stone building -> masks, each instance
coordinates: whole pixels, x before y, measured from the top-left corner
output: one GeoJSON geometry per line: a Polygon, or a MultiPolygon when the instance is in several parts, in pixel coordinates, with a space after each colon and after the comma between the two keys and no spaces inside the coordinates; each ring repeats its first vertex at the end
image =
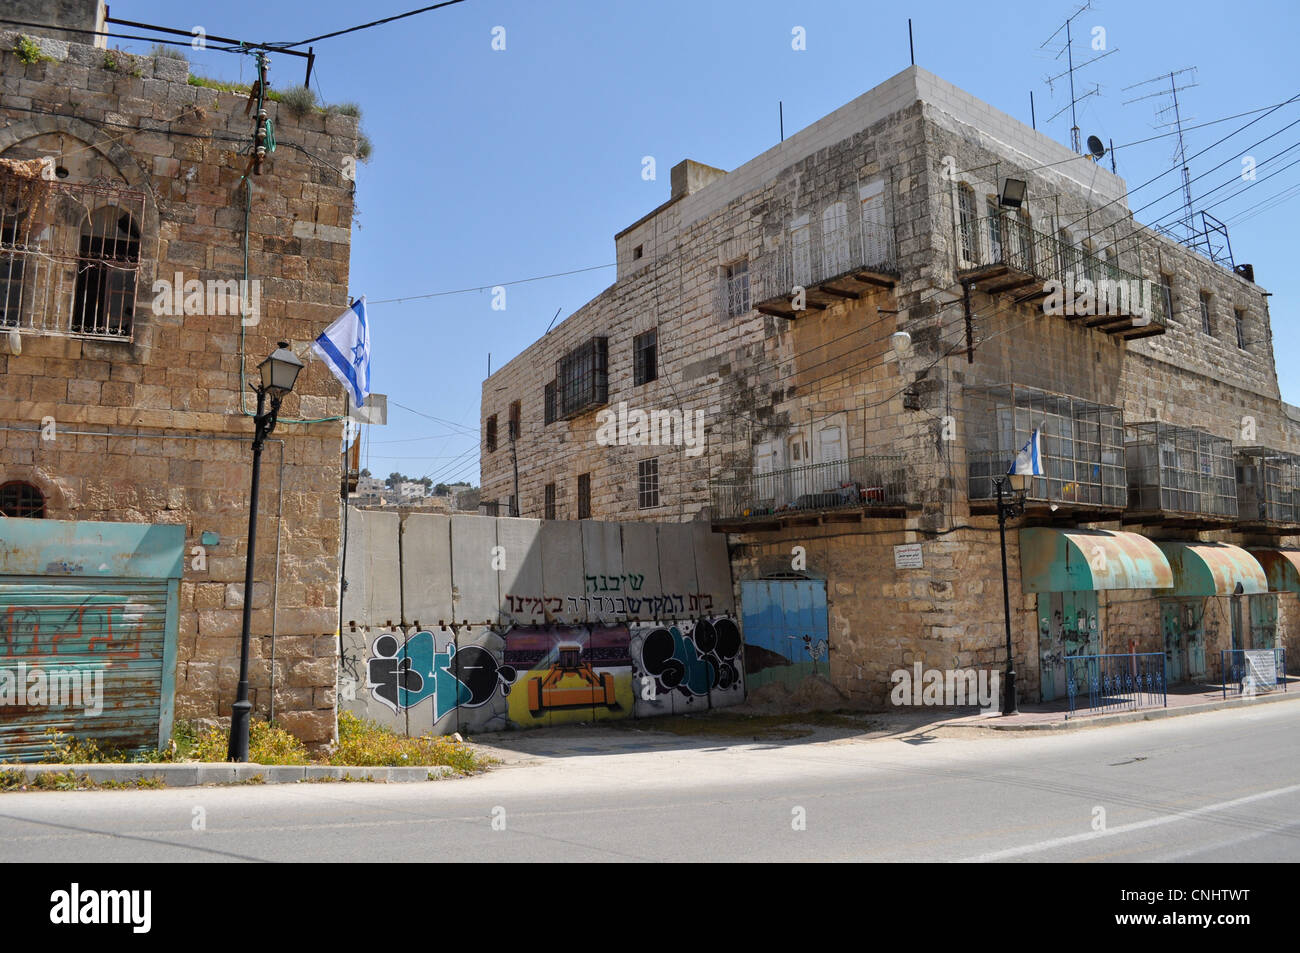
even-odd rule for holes
{"type": "Polygon", "coordinates": [[[309,342],[347,306],[353,183],[344,173],[356,151],[356,118],[317,110],[297,118],[273,102],[266,104],[278,144],[246,188],[254,121],[245,111],[249,96],[193,85],[184,59],[129,56],[86,32],[104,17],[103,2],[22,3],[22,19],[53,25],[0,33],[0,513],[0,664],[78,665],[105,669],[106,714],[94,721],[56,707],[5,712],[0,750],[27,754],[45,726],[92,735],[105,744],[153,745],[166,740],[175,720],[228,717],[237,680],[245,563],[256,367],[283,340],[307,363],[264,452],[253,602],[251,684],[255,716],[273,717],[307,742],[328,741],[335,733],[342,393],[323,365],[306,359],[309,342]]]}
{"type": "Polygon", "coordinates": [[[913,66],[730,173],[688,160],[673,168],[670,200],[616,235],[616,282],[484,382],[482,496],[525,517],[708,521],[728,533],[746,640],[764,670],[750,672],[749,687],[821,673],[851,699],[885,705],[893,671],[912,668],[1001,668],[1006,662],[995,483],[1037,431],[1044,463],[1008,533],[1013,639],[1022,699],[1052,698],[1062,693],[1066,655],[1164,651],[1171,682],[1215,677],[1222,649],[1282,645],[1295,627],[1295,557],[1281,545],[1300,525],[1292,489],[1300,422],[1278,393],[1265,295],[1249,268],[1202,255],[1134,220],[1124,179],[923,70],[913,66]]]}

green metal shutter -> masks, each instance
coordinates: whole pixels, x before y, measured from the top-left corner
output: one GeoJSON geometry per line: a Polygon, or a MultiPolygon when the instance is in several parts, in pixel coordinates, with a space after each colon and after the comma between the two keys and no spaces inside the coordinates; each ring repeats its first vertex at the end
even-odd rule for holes
{"type": "Polygon", "coordinates": [[[38,761],[48,749],[48,728],[94,740],[101,746],[143,751],[157,747],[171,723],[173,679],[167,668],[174,664],[174,626],[178,581],[173,579],[0,576],[0,680],[11,674],[9,686],[0,681],[0,693],[17,687],[17,704],[0,697],[0,760],[38,761]],[[49,685],[51,673],[73,677],[53,680],[62,690],[62,698],[48,697],[45,704],[23,704],[39,680],[32,673],[43,672],[49,685]],[[101,712],[92,715],[97,672],[101,712]],[[73,687],[87,689],[79,701],[71,691],[73,687]],[[20,675],[27,684],[16,684],[20,675]]]}

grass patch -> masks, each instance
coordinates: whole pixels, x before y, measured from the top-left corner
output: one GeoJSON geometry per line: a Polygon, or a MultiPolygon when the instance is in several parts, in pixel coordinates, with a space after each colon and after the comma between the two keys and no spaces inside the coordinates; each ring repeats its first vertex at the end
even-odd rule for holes
{"type": "Polygon", "coordinates": [[[360,718],[351,711],[339,711],[339,742],[327,763],[338,766],[449,766],[461,774],[469,774],[480,770],[487,764],[486,760],[476,755],[468,745],[444,736],[425,735],[415,738],[400,735],[373,721],[360,718]]]}
{"type": "MultiPolygon", "coordinates": [[[[297,738],[270,722],[254,720],[250,723],[249,736],[249,761],[266,765],[306,765],[311,763],[311,758],[305,746],[297,738]]],[[[229,731],[218,727],[212,727],[193,735],[192,741],[188,739],[184,754],[186,760],[209,762],[226,762],[229,743],[229,731]]],[[[178,751],[181,746],[178,739],[178,751]]]]}
{"type": "Polygon", "coordinates": [[[41,773],[28,780],[22,771],[7,769],[0,771],[0,792],[52,791],[113,790],[129,790],[160,789],[166,786],[162,778],[139,778],[125,781],[111,780],[100,782],[92,781],[87,774],[78,774],[74,771],[41,773]]]}

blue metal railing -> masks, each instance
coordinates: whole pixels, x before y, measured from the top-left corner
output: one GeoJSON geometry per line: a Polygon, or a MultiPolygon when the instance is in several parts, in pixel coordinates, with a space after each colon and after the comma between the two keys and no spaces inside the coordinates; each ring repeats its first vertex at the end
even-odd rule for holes
{"type": "MultiPolygon", "coordinates": [[[[1287,688],[1285,657],[1285,647],[1273,648],[1274,656],[1274,666],[1270,682],[1268,672],[1260,663],[1258,655],[1252,660],[1247,650],[1221,650],[1221,671],[1223,675],[1223,698],[1227,699],[1229,685],[1235,685],[1238,695],[1272,691],[1281,686],[1285,692],[1287,688]]],[[[1258,650],[1267,654],[1268,649],[1258,650]]]]}
{"type": "Polygon", "coordinates": [[[1165,662],[1165,653],[1131,653],[1122,654],[1068,656],[1064,658],[1069,706],[1066,718],[1085,708],[1092,712],[1099,712],[1167,705],[1165,662]],[[1086,693],[1087,705],[1081,704],[1086,693]]]}

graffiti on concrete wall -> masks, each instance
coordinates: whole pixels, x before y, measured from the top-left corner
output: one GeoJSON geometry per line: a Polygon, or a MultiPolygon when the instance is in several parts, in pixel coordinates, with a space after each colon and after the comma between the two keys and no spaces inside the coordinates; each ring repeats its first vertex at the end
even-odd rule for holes
{"type": "Polygon", "coordinates": [[[638,717],[732,705],[743,700],[743,647],[737,622],[723,617],[663,626],[612,624],[516,626],[499,635],[489,633],[470,644],[458,644],[454,631],[439,638],[429,631],[418,631],[403,640],[401,632],[383,631],[369,643],[365,665],[369,700],[359,695],[353,706],[364,714],[370,699],[394,714],[407,714],[409,733],[490,730],[638,717]]]}

